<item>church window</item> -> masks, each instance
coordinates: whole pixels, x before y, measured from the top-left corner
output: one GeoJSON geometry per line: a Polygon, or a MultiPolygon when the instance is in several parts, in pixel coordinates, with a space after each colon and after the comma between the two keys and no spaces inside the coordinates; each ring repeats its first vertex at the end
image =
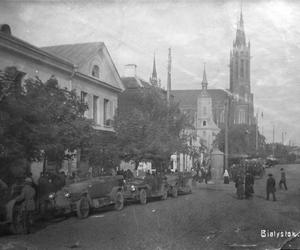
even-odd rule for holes
{"type": "Polygon", "coordinates": [[[220,123],[224,123],[225,122],[224,115],[224,111],[223,109],[220,113],[220,123]]]}
{"type": "Polygon", "coordinates": [[[241,77],[243,78],[244,76],[244,61],[245,60],[241,59],[240,72],[241,77]]]}
{"type": "Polygon", "coordinates": [[[250,70],[249,66],[249,62],[250,61],[246,60],[246,77],[249,78],[249,70],[250,70]]]}
{"type": "Polygon", "coordinates": [[[207,115],[207,107],[205,105],[203,108],[203,115],[207,115]]]}
{"type": "Polygon", "coordinates": [[[235,75],[237,79],[238,77],[238,60],[236,60],[235,63],[235,75]]]}
{"type": "Polygon", "coordinates": [[[203,126],[206,126],[207,122],[205,121],[203,121],[203,126]]]}
{"type": "Polygon", "coordinates": [[[239,110],[238,123],[241,124],[245,124],[246,122],[246,114],[245,110],[239,110]]]}
{"type": "Polygon", "coordinates": [[[92,76],[98,78],[99,78],[100,74],[99,66],[98,65],[94,65],[92,69],[92,76]]]}

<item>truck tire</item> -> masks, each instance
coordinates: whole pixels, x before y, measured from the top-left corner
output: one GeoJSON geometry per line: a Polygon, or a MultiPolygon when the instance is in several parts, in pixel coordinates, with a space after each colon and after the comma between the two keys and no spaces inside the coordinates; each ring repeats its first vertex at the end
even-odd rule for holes
{"type": "Polygon", "coordinates": [[[116,194],[115,199],[115,206],[114,204],[115,210],[119,211],[123,209],[124,205],[124,197],[122,193],[123,192],[118,191],[116,194]]]}
{"type": "Polygon", "coordinates": [[[168,196],[168,192],[167,188],[164,187],[162,191],[161,201],[162,200],[166,200],[168,196]]]}
{"type": "Polygon", "coordinates": [[[144,205],[145,204],[147,203],[147,194],[145,189],[141,189],[139,193],[139,199],[140,203],[144,205]]]}
{"type": "Polygon", "coordinates": [[[83,219],[88,217],[90,210],[89,202],[87,198],[88,197],[81,197],[79,201],[76,204],[76,212],[79,219],[83,219]]]}
{"type": "Polygon", "coordinates": [[[177,198],[178,196],[178,191],[177,187],[173,186],[175,187],[172,187],[171,194],[173,198],[177,198]]]}
{"type": "Polygon", "coordinates": [[[21,206],[16,205],[16,206],[13,207],[13,214],[12,221],[10,227],[10,231],[14,234],[25,234],[29,232],[29,227],[28,222],[25,215],[25,212],[23,211],[21,206]]]}

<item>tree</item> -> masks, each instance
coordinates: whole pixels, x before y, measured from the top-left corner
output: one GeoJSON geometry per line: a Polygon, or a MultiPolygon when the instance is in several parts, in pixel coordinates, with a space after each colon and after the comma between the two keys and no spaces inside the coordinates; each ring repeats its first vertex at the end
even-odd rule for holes
{"type": "MultiPolygon", "coordinates": [[[[234,125],[229,128],[228,135],[228,141],[229,149],[228,151],[230,155],[255,155],[258,153],[256,149],[256,126],[252,125],[234,125]]],[[[215,143],[221,151],[225,152],[225,132],[223,128],[216,138],[215,143]]],[[[265,144],[265,138],[258,131],[258,148],[260,152],[263,148],[265,144]]]]}
{"type": "Polygon", "coordinates": [[[168,106],[165,94],[163,90],[157,87],[149,86],[150,87],[140,88],[133,91],[126,91],[122,93],[119,99],[119,106],[115,120],[115,127],[117,138],[117,144],[120,151],[121,159],[128,161],[134,161],[137,168],[139,161],[151,161],[155,165],[168,164],[170,157],[173,153],[182,151],[186,148],[185,137],[182,131],[186,127],[187,121],[186,116],[180,112],[177,104],[172,103],[168,106]]]}
{"type": "Polygon", "coordinates": [[[21,85],[20,79],[15,77],[17,71],[10,68],[1,73],[0,86],[6,86],[0,89],[0,115],[1,120],[0,131],[0,160],[3,173],[15,159],[26,159],[30,161],[41,160],[44,155],[51,161],[55,161],[58,165],[67,155],[65,154],[67,150],[72,151],[87,144],[93,130],[91,121],[83,117],[84,111],[88,108],[86,104],[82,103],[75,91],[70,91],[60,88],[56,79],[53,77],[44,84],[39,78],[26,80],[24,86],[21,85]]]}

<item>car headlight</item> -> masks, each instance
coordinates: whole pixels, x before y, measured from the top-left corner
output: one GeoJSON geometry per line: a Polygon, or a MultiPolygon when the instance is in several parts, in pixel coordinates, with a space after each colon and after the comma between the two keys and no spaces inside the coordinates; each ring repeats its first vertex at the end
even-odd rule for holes
{"type": "Polygon", "coordinates": [[[67,198],[70,198],[71,197],[71,193],[67,192],[63,195],[67,198]]]}
{"type": "Polygon", "coordinates": [[[130,191],[135,191],[136,189],[137,188],[133,185],[131,185],[130,189],[132,190],[130,191]]]}
{"type": "Polygon", "coordinates": [[[53,200],[55,197],[55,193],[50,193],[48,197],[49,199],[53,200]]]}

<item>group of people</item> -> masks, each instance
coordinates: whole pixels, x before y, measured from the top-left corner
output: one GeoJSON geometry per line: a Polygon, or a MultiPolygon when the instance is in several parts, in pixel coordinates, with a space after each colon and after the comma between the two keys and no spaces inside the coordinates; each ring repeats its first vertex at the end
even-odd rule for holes
{"type": "MultiPolygon", "coordinates": [[[[231,176],[235,184],[237,196],[238,199],[242,199],[246,198],[247,199],[251,198],[254,192],[254,176],[251,171],[248,170],[250,169],[246,169],[246,173],[244,175],[244,169],[240,168],[239,171],[236,171],[236,175],[232,176],[231,176]]],[[[268,173],[268,178],[266,184],[266,199],[269,200],[270,196],[271,194],[274,202],[275,200],[276,202],[276,194],[275,196],[276,188],[276,181],[272,173],[268,173]]],[[[281,177],[279,183],[279,188],[281,189],[284,187],[287,191],[286,176],[285,172],[283,168],[280,169],[281,173],[281,177]]],[[[230,176],[228,171],[226,169],[224,172],[224,184],[228,184],[230,180],[230,176]]]]}

